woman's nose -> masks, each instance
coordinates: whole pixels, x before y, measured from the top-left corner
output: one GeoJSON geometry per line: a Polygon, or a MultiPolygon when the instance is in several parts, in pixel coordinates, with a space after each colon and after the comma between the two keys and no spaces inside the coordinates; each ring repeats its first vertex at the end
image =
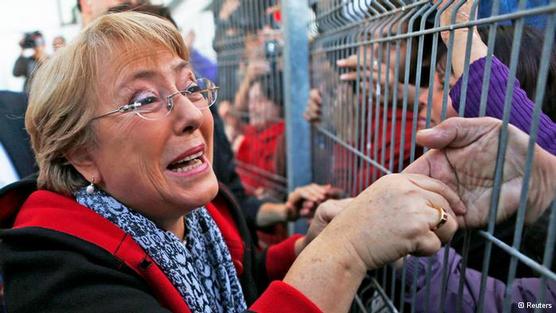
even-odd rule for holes
{"type": "Polygon", "coordinates": [[[177,94],[173,99],[174,103],[174,117],[176,121],[175,126],[178,133],[186,132],[189,133],[193,132],[201,126],[203,119],[203,110],[207,110],[209,109],[201,109],[191,101],[185,96],[181,94],[177,94]]]}
{"type": "Polygon", "coordinates": [[[429,91],[428,88],[423,88],[422,90],[421,88],[420,94],[418,99],[419,101],[419,106],[420,110],[426,108],[428,99],[428,95],[429,91]]]}

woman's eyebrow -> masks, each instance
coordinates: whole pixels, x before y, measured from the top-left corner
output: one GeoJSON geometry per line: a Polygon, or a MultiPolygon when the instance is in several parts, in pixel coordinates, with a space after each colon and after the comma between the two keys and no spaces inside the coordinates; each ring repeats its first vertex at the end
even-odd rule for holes
{"type": "Polygon", "coordinates": [[[118,85],[117,89],[120,90],[124,88],[130,83],[137,80],[147,80],[151,79],[157,75],[156,71],[152,70],[139,70],[131,75],[125,79],[120,83],[118,85]]]}
{"type": "Polygon", "coordinates": [[[190,63],[183,60],[182,60],[175,65],[173,66],[172,67],[175,73],[179,73],[179,72],[183,71],[184,68],[189,68],[190,63]]]}
{"type": "MultiPolygon", "coordinates": [[[[119,87],[120,90],[122,88],[131,82],[138,80],[149,80],[158,75],[157,71],[153,70],[139,70],[120,83],[118,87],[119,87]]],[[[187,62],[182,60],[176,64],[170,67],[176,73],[182,72],[184,68],[188,68],[190,64],[187,62]]]]}

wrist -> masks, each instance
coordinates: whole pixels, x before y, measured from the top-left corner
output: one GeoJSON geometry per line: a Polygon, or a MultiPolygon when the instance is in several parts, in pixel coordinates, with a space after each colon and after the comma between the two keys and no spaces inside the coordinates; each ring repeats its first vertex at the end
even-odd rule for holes
{"type": "Polygon", "coordinates": [[[455,77],[459,79],[463,74],[465,70],[464,66],[465,60],[465,53],[464,53],[467,49],[467,45],[470,44],[471,46],[469,65],[487,55],[488,49],[482,40],[480,36],[476,30],[473,30],[473,32],[470,43],[468,43],[468,29],[459,29],[454,32],[454,41],[452,59],[452,69],[455,77]]]}
{"type": "Polygon", "coordinates": [[[366,269],[362,271],[353,264],[345,255],[341,250],[344,250],[343,242],[333,238],[324,238],[318,235],[306,248],[295,261],[286,275],[284,281],[295,288],[302,293],[324,312],[347,312],[351,304],[359,286],[366,273],[366,269]],[[327,286],[324,290],[321,286],[327,286]]]}
{"type": "Polygon", "coordinates": [[[331,223],[315,238],[311,241],[319,243],[325,242],[329,249],[329,251],[334,251],[334,258],[338,264],[352,275],[355,276],[362,275],[364,276],[368,270],[378,268],[373,264],[367,264],[363,259],[363,258],[351,242],[346,236],[344,232],[339,232],[338,229],[334,229],[335,225],[331,223]]]}

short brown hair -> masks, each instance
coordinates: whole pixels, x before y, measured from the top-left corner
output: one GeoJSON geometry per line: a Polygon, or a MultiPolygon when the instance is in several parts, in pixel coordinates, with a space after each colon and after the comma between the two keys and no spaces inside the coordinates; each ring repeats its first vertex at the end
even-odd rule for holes
{"type": "Polygon", "coordinates": [[[116,49],[141,47],[162,46],[183,59],[188,61],[188,51],[178,30],[168,21],[151,15],[134,12],[123,12],[101,16],[85,28],[72,43],[61,49],[37,71],[30,92],[30,100],[26,115],[26,128],[29,133],[39,168],[38,187],[68,195],[88,183],[68,161],[65,156],[72,151],[96,144],[90,121],[95,111],[95,102],[100,92],[97,88],[100,80],[98,68],[106,56],[116,49]]]}

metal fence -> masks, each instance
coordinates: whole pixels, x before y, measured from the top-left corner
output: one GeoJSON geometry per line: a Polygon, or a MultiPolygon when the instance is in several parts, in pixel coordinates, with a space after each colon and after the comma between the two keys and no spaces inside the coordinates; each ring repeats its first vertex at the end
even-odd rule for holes
{"type": "Polygon", "coordinates": [[[478,93],[477,116],[492,115],[487,106],[493,65],[497,59],[506,64],[509,72],[507,88],[497,91],[503,98],[501,142],[496,161],[495,186],[487,229],[458,233],[439,258],[445,265],[453,251],[461,256],[456,290],[449,291],[451,268],[443,265],[439,270],[431,258],[421,276],[405,267],[396,270],[392,265],[369,274],[353,304],[353,312],[442,312],[448,306],[459,312],[466,306],[466,275],[476,275],[481,287],[476,294],[477,312],[485,311],[485,301],[491,301],[489,277],[505,282],[505,295],[498,310],[506,312],[519,309],[512,299],[512,288],[517,279],[527,278],[538,279],[538,303],[543,303],[548,284],[556,283],[553,254],[556,236],[556,204],[534,225],[526,227],[524,222],[533,148],[537,136],[541,111],[556,121],[556,50],[554,43],[556,24],[556,1],[474,1],[465,21],[457,20],[466,1],[338,0],[306,1],[284,0],[238,1],[220,0],[214,5],[217,22],[215,46],[218,53],[219,83],[225,92],[219,108],[228,124],[230,140],[254,135],[254,145],[247,149],[253,158],[238,161],[242,177],[254,194],[263,189],[281,198],[287,190],[310,181],[334,184],[354,196],[382,175],[400,171],[424,152],[415,143],[415,132],[454,115],[467,116],[470,104],[467,100],[470,92],[478,93]],[[512,103],[516,78],[535,104],[529,132],[531,139],[517,217],[504,224],[495,225],[512,103]],[[478,87],[470,69],[475,26],[489,50],[484,61],[484,78],[478,87]],[[320,121],[308,129],[302,118],[308,99],[309,87],[319,91],[322,100],[320,121]],[[279,131],[286,139],[277,145],[267,143],[277,139],[264,132],[274,122],[284,123],[285,128],[279,131]],[[257,108],[252,103],[260,93],[272,102],[281,102],[277,111],[271,106],[257,108]],[[455,31],[467,29],[467,43],[462,47],[455,42],[455,31]],[[249,81],[250,69],[262,77],[258,84],[271,87],[257,90],[255,83],[249,81]],[[457,7],[451,17],[447,26],[440,18],[447,9],[457,7]],[[259,116],[268,117],[264,129],[252,129],[259,116]],[[251,161],[263,157],[273,157],[274,167],[251,161]],[[451,103],[454,97],[458,98],[459,108],[454,110],[451,103]],[[461,77],[453,77],[456,70],[463,69],[461,77]]]}
{"type": "Polygon", "coordinates": [[[218,52],[219,85],[224,86],[219,107],[220,112],[226,123],[226,132],[231,142],[237,157],[237,170],[248,193],[261,197],[278,199],[283,198],[287,191],[284,116],[284,100],[282,52],[284,45],[280,25],[279,10],[276,3],[268,1],[215,1],[217,28],[215,39],[215,47],[218,52]]]}

